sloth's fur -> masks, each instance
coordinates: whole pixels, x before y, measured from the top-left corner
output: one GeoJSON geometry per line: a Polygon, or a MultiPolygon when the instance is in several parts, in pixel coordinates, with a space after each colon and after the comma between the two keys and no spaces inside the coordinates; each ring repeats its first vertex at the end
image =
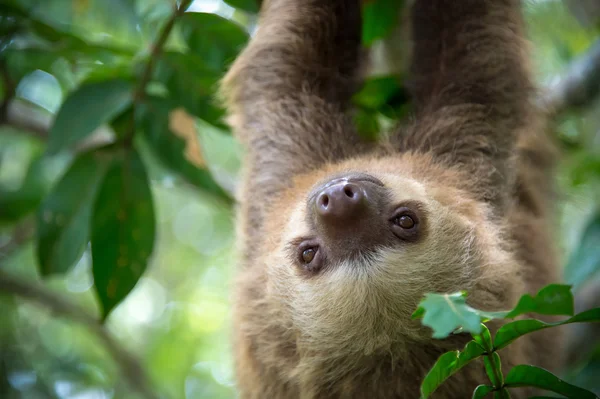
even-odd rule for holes
{"type": "MultiPolygon", "coordinates": [[[[360,5],[358,0],[271,0],[264,3],[258,32],[224,78],[222,89],[234,131],[247,150],[238,224],[241,257],[236,283],[234,307],[235,349],[238,387],[242,398],[326,398],[330,397],[417,398],[421,379],[439,356],[447,350],[461,348],[469,337],[460,334],[445,340],[432,340],[430,331],[409,318],[425,292],[469,291],[468,303],[484,310],[503,310],[512,307],[524,292],[532,293],[557,278],[557,260],[551,234],[554,228],[551,176],[555,151],[544,133],[544,123],[530,100],[533,94],[519,2],[515,0],[417,0],[411,10],[414,42],[411,83],[415,112],[410,124],[399,127],[378,144],[364,144],[357,136],[348,114],[350,97],[360,83],[360,5]],[[289,249],[299,238],[314,235],[307,204],[308,194],[318,185],[346,171],[367,173],[382,181],[394,203],[417,202],[425,219],[421,238],[417,242],[382,245],[359,256],[330,259],[331,267],[308,275],[289,249]]],[[[560,363],[560,333],[536,333],[518,340],[500,352],[505,372],[514,364],[528,363],[554,370],[560,363]]],[[[468,398],[475,386],[487,380],[481,362],[475,362],[440,387],[435,398],[468,398]]]]}

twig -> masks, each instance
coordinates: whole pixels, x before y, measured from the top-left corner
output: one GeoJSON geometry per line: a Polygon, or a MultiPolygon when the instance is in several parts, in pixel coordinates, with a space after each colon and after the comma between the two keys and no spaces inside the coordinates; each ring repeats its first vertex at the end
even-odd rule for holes
{"type": "Polygon", "coordinates": [[[175,6],[175,10],[159,34],[157,40],[153,44],[149,59],[143,71],[136,90],[134,94],[134,100],[140,100],[144,97],[147,84],[150,82],[155,64],[162,52],[164,46],[174,26],[176,21],[186,10],[191,4],[192,0],[183,0],[179,6],[175,6]]]}
{"type": "Polygon", "coordinates": [[[134,107],[134,112],[132,116],[131,126],[127,135],[124,140],[126,146],[130,145],[136,132],[135,123],[135,108],[144,98],[147,85],[150,83],[156,62],[160,56],[177,19],[185,12],[192,2],[192,0],[182,0],[178,7],[176,4],[173,13],[160,32],[156,40],[152,45],[151,52],[133,95],[134,107]]]}
{"type": "Polygon", "coordinates": [[[15,96],[16,87],[7,69],[6,62],[4,59],[0,59],[0,74],[4,88],[4,97],[0,103],[0,121],[4,121],[7,120],[8,114],[8,110],[10,103],[15,96]]]}
{"type": "Polygon", "coordinates": [[[35,232],[35,222],[33,218],[29,218],[18,224],[12,231],[11,234],[10,239],[1,245],[0,246],[0,266],[2,263],[2,259],[7,258],[32,238],[35,232]]]}
{"type": "Polygon", "coordinates": [[[591,46],[589,50],[571,64],[563,75],[558,79],[556,83],[547,88],[544,93],[538,100],[540,105],[547,111],[550,116],[555,116],[570,109],[586,106],[596,99],[600,93],[600,38],[591,46]]]}
{"type": "Polygon", "coordinates": [[[148,377],[138,359],[134,356],[113,337],[95,318],[79,307],[73,304],[39,284],[25,281],[0,269],[0,293],[8,293],[30,301],[48,309],[56,315],[81,324],[85,326],[100,339],[120,370],[121,375],[129,386],[143,397],[150,399],[158,399],[159,397],[152,388],[148,377]]]}

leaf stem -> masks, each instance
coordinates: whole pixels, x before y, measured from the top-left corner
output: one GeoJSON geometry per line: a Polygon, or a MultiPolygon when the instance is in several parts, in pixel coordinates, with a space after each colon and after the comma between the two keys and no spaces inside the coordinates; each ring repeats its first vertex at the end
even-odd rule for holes
{"type": "MultiPolygon", "coordinates": [[[[147,62],[143,70],[136,88],[133,94],[134,110],[132,118],[135,122],[135,108],[144,98],[147,85],[150,83],[155,65],[161,54],[168,38],[170,35],[175,25],[176,20],[185,12],[192,2],[194,0],[182,0],[180,4],[174,6],[174,11],[158,35],[156,41],[152,44],[150,54],[147,62]]],[[[135,134],[135,124],[133,123],[124,141],[129,146],[135,134]]]]}
{"type": "Polygon", "coordinates": [[[494,391],[499,391],[503,390],[504,378],[502,374],[500,358],[494,347],[492,338],[489,330],[485,324],[481,323],[481,334],[473,335],[474,341],[486,351],[483,354],[486,371],[491,382],[494,387],[494,391]]]}
{"type": "Polygon", "coordinates": [[[496,352],[492,352],[484,355],[488,360],[492,369],[494,378],[492,382],[496,390],[501,390],[503,387],[503,377],[499,360],[500,359],[496,352]]]}

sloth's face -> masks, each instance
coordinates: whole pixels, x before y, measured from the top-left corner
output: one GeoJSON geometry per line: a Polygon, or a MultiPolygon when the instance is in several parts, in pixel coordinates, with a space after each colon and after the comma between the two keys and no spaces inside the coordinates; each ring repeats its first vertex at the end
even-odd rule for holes
{"type": "Polygon", "coordinates": [[[288,258],[296,264],[299,272],[307,278],[312,278],[327,273],[342,264],[349,263],[353,269],[367,268],[379,252],[404,248],[405,252],[427,238],[429,216],[436,206],[428,198],[424,186],[410,179],[380,173],[376,174],[357,172],[343,172],[328,176],[322,181],[316,183],[309,192],[304,203],[299,205],[291,217],[291,224],[296,227],[292,233],[294,237],[287,243],[288,258]]]}
{"type": "Polygon", "coordinates": [[[433,170],[418,170],[413,161],[404,162],[396,157],[363,164],[358,160],[334,167],[320,176],[308,176],[298,181],[293,192],[288,193],[283,201],[288,208],[272,216],[281,222],[275,232],[279,238],[266,241],[278,243],[274,252],[269,254],[267,262],[269,292],[290,317],[290,323],[301,332],[301,340],[330,342],[332,347],[359,345],[362,351],[376,350],[377,342],[385,346],[398,339],[399,335],[423,336],[418,322],[411,321],[410,316],[425,292],[451,292],[463,289],[473,292],[479,279],[486,275],[486,268],[512,270],[507,253],[499,247],[498,230],[489,220],[487,207],[453,186],[452,176],[432,165],[422,165],[433,170]],[[435,176],[439,172],[438,178],[423,178],[419,176],[435,176]]]}

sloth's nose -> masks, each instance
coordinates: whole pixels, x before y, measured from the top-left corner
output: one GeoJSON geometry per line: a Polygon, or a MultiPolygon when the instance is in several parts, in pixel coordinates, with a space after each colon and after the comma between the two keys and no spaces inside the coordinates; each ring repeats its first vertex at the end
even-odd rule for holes
{"type": "Polygon", "coordinates": [[[362,173],[351,173],[343,176],[334,178],[319,186],[309,195],[308,210],[310,216],[309,220],[313,229],[315,236],[329,262],[336,262],[354,256],[377,246],[385,245],[396,237],[390,233],[389,221],[385,210],[390,207],[390,194],[382,182],[373,176],[362,173]]]}
{"type": "Polygon", "coordinates": [[[360,182],[353,182],[343,181],[325,188],[317,195],[316,202],[316,210],[319,216],[326,221],[334,224],[355,219],[361,216],[368,206],[365,185],[360,182]]]}

